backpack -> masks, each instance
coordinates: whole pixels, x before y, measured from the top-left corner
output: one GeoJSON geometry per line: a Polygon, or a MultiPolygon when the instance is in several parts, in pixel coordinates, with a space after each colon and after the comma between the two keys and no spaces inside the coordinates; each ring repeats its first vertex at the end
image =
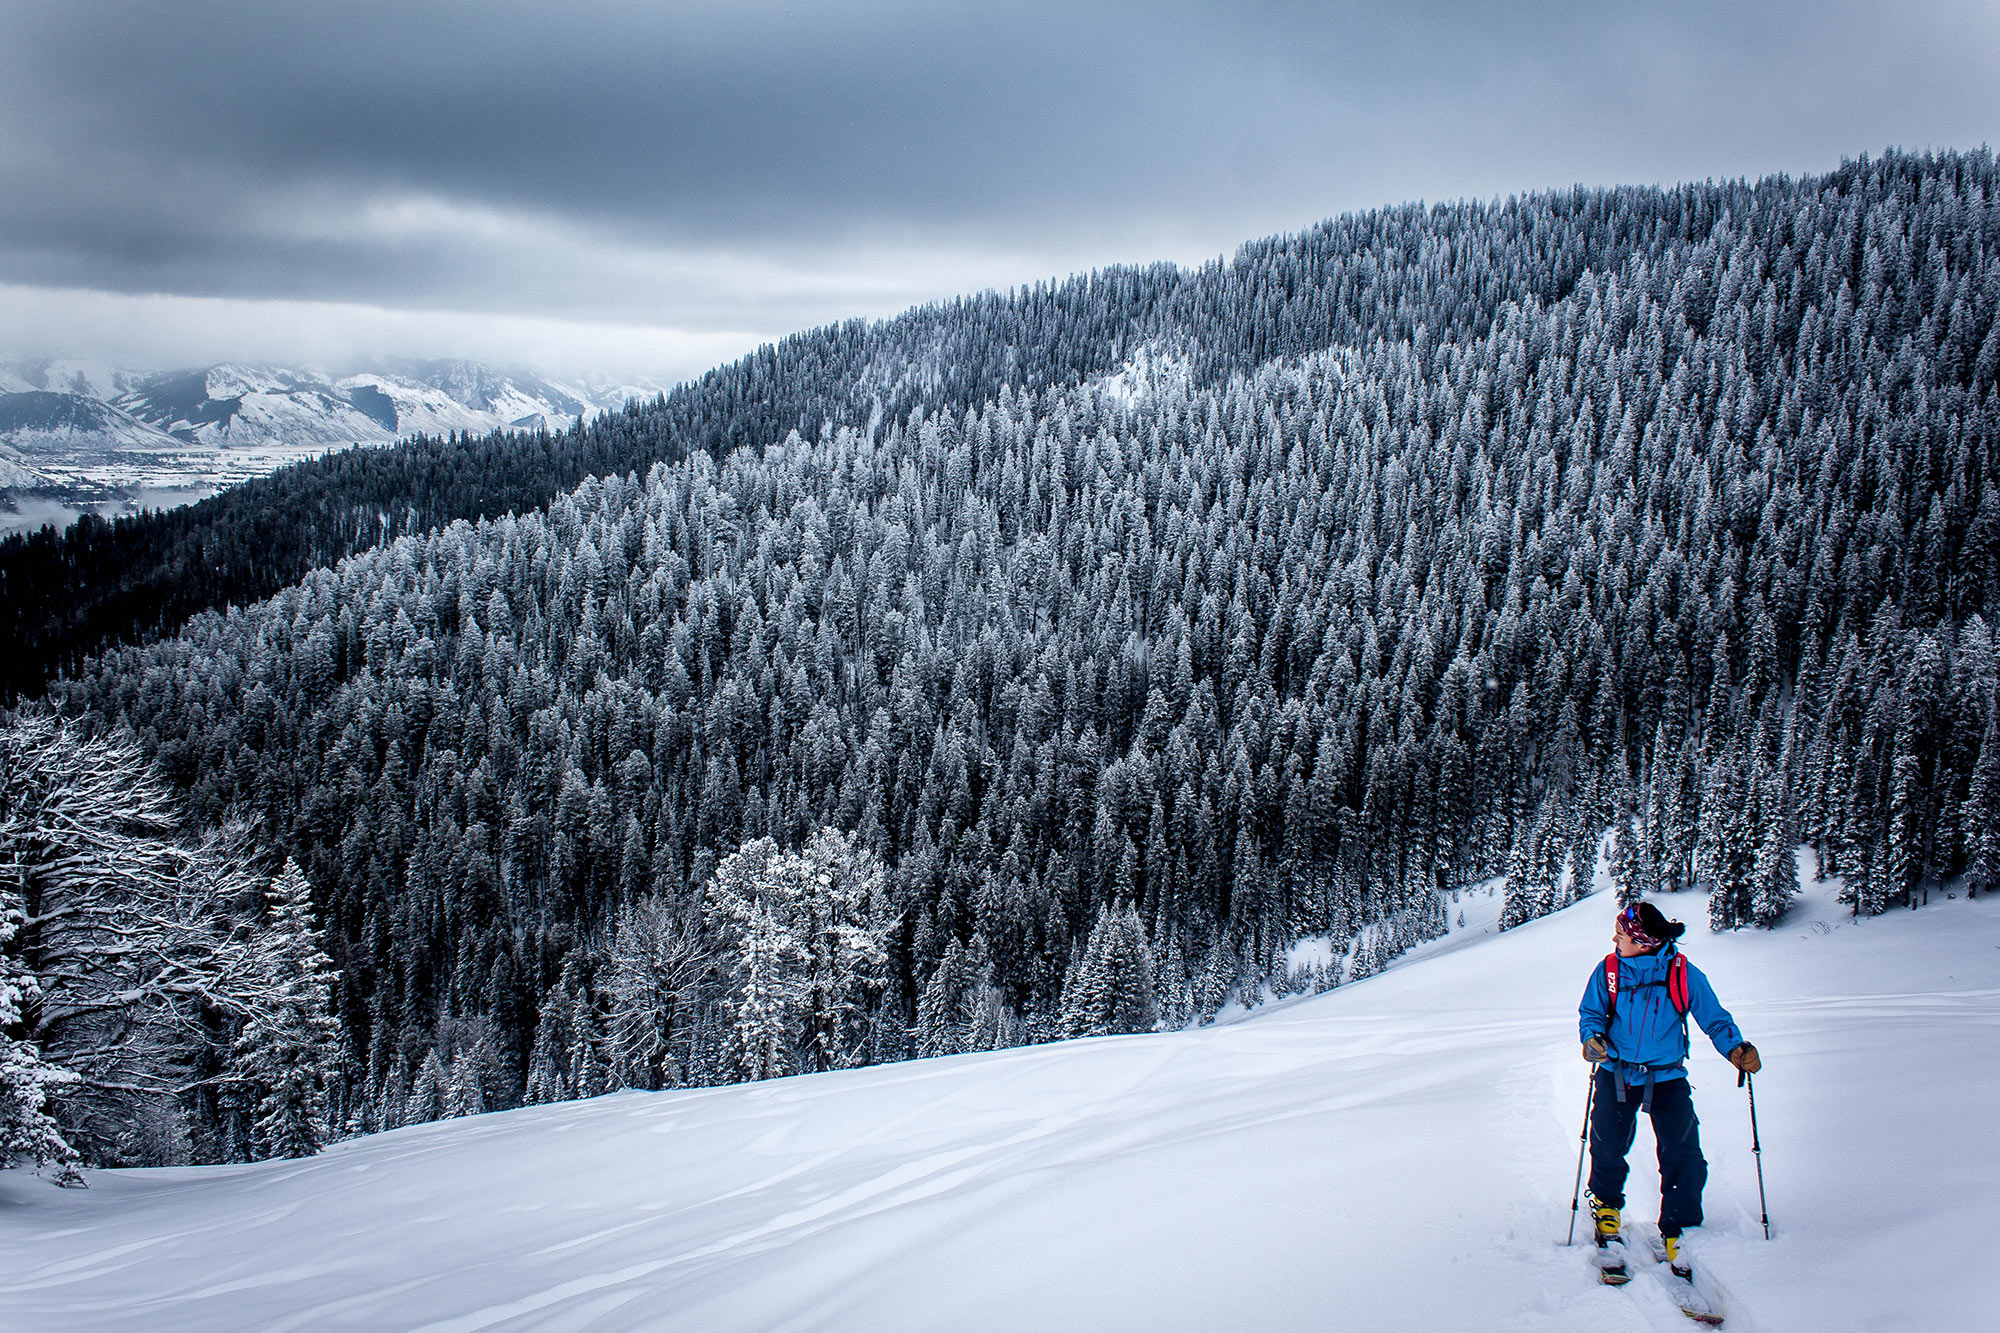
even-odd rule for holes
{"type": "MultiPolygon", "coordinates": [[[[1684,954],[1677,952],[1670,962],[1665,984],[1670,1001],[1678,1015],[1684,1020],[1689,1012],[1690,1004],[1687,976],[1687,961],[1684,954]]],[[[1604,972],[1607,994],[1605,1026],[1607,1031],[1615,1016],[1620,984],[1619,955],[1614,951],[1604,959],[1604,972]]],[[[1650,982],[1639,985],[1657,985],[1662,983],[1650,982]]]]}

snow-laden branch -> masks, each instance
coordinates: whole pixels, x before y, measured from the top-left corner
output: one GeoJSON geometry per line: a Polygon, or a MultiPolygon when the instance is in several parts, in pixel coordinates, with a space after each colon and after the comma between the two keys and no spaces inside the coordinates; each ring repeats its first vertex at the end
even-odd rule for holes
{"type": "MultiPolygon", "coordinates": [[[[29,713],[0,730],[0,904],[9,913],[5,963],[33,983],[20,986],[10,1026],[24,1034],[40,1060],[70,1076],[50,1098],[67,1133],[94,1150],[120,1134],[136,1105],[231,1080],[252,1097],[279,1077],[236,1068],[218,1080],[216,1066],[252,1060],[250,1050],[238,1051],[243,1034],[292,1032],[295,1014],[309,1013],[312,1042],[331,1049],[328,987],[302,878],[293,867],[267,904],[264,878],[252,872],[248,834],[233,827],[195,841],[177,836],[171,800],[129,739],[93,737],[47,714],[29,713]]],[[[324,1137],[322,1129],[286,1137],[284,1151],[313,1150],[324,1137]]]]}

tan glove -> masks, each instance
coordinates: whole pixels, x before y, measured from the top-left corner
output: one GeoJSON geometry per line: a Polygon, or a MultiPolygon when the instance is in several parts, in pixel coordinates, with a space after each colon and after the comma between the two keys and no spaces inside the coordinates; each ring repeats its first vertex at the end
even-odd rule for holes
{"type": "Polygon", "coordinates": [[[1727,1057],[1731,1063],[1743,1073],[1753,1074],[1761,1070],[1761,1060],[1755,1047],[1747,1042],[1740,1044],[1729,1052],[1727,1057]]]}
{"type": "Polygon", "coordinates": [[[1604,1062],[1608,1057],[1608,1046],[1602,1036],[1594,1036],[1582,1044],[1582,1055],[1585,1060],[1594,1064],[1604,1062]]]}

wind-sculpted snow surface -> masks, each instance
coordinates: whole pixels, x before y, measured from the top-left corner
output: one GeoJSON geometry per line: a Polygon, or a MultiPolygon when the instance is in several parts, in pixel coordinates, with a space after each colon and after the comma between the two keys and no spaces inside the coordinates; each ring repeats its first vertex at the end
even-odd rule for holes
{"type": "MultiPolygon", "coordinates": [[[[1585,1072],[1573,1042],[1575,997],[1608,940],[1609,897],[1602,895],[1498,937],[1492,897],[1467,899],[1469,924],[1368,981],[1234,1023],[1181,1033],[1073,1042],[691,1092],[622,1095],[410,1128],[339,1145],[311,1162],[92,1174],[90,1191],[59,1191],[22,1172],[0,1177],[0,1325],[9,1328],[849,1329],[1238,1327],[1609,1330],[1686,1327],[1658,1282],[1598,1288],[1584,1250],[1563,1248],[1585,1072]]],[[[1712,1178],[1693,1254],[1730,1292],[1732,1331],[1990,1327],[1996,1296],[1974,1255],[2000,1227],[2000,1164],[1949,1130],[2000,1092],[2000,903],[1956,899],[1855,924],[1818,888],[1773,937],[1691,935],[1689,946],[1767,1058],[1758,1103],[1775,1240],[1763,1240],[1745,1100],[1726,1065],[1703,1048],[1692,1064],[1712,1178]]],[[[1642,1130],[1630,1215],[1644,1219],[1657,1204],[1642,1130]]],[[[1665,898],[1675,916],[1700,920],[1698,897],[1665,898]]]]}

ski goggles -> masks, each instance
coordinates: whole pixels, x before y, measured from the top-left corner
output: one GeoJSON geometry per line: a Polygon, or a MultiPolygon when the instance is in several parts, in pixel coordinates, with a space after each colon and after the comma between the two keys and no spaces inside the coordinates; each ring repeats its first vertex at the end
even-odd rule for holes
{"type": "Polygon", "coordinates": [[[1647,932],[1641,924],[1637,905],[1623,908],[1615,919],[1616,929],[1630,938],[1637,944],[1644,948],[1656,947],[1661,942],[1647,932]]]}

